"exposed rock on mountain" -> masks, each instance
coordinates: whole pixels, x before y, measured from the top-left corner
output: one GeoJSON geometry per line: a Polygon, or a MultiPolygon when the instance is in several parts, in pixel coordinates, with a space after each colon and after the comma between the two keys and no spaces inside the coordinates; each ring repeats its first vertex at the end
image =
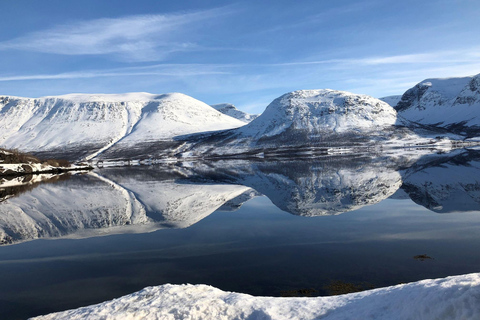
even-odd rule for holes
{"type": "Polygon", "coordinates": [[[398,112],[399,116],[407,120],[417,123],[446,129],[454,133],[469,137],[480,136],[480,74],[472,77],[437,79],[426,79],[404,93],[401,99],[395,107],[398,112]]]}

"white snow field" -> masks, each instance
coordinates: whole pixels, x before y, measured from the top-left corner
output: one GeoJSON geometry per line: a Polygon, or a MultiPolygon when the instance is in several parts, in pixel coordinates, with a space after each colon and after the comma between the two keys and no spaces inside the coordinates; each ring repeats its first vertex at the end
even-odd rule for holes
{"type": "Polygon", "coordinates": [[[395,320],[418,319],[463,319],[480,319],[480,273],[469,274],[432,280],[426,280],[356,293],[327,297],[295,298],[256,297],[250,295],[223,291],[211,286],[203,285],[174,285],[168,284],[155,287],[148,287],[138,292],[110,301],[91,306],[33,318],[37,320],[84,319],[198,319],[320,319],[328,320],[341,319],[382,319],[395,320]]]}
{"type": "Polygon", "coordinates": [[[26,151],[42,151],[72,149],[86,149],[85,156],[89,159],[118,143],[130,146],[139,142],[168,140],[178,135],[240,127],[246,123],[220,113],[201,101],[180,93],[174,93],[157,95],[146,93],[130,93],[126,94],[75,94],[38,98],[0,97],[0,144],[8,148],[16,148],[26,151]]]}

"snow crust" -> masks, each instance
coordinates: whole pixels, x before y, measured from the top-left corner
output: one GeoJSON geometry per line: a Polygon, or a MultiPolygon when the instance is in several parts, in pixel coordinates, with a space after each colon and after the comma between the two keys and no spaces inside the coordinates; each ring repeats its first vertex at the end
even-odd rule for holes
{"type": "Polygon", "coordinates": [[[231,319],[323,319],[327,320],[342,319],[386,319],[393,320],[416,319],[480,319],[480,273],[469,274],[438,279],[421,281],[362,292],[329,297],[297,298],[257,297],[245,294],[224,291],[207,285],[174,285],[168,284],[155,287],[148,287],[138,292],[110,301],[95,305],[33,318],[39,320],[54,320],[67,319],[71,320],[88,319],[231,319]]]}

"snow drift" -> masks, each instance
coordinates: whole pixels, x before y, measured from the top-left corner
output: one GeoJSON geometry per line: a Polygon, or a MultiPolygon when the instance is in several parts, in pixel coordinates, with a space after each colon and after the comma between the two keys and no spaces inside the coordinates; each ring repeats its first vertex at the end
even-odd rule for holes
{"type": "Polygon", "coordinates": [[[412,283],[338,296],[309,298],[290,298],[256,297],[245,294],[223,291],[207,285],[174,285],[168,284],[155,287],[149,287],[135,293],[110,301],[95,305],[34,318],[38,320],[83,319],[306,319],[370,319],[388,319],[392,320],[417,319],[480,319],[480,273],[463,275],[431,280],[424,280],[412,283]]]}

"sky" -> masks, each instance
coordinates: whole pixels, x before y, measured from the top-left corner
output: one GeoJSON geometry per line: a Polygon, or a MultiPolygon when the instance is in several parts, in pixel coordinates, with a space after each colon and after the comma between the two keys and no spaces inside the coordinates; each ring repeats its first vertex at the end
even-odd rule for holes
{"type": "Polygon", "coordinates": [[[231,1],[95,0],[70,1],[60,0],[1,0],[0,8],[0,95],[36,97],[73,93],[180,92],[210,104],[228,102],[247,112],[261,113],[272,100],[287,92],[304,89],[334,89],[380,97],[402,93],[417,83],[427,78],[468,76],[480,73],[480,0],[404,0],[268,1],[231,1]]]}

